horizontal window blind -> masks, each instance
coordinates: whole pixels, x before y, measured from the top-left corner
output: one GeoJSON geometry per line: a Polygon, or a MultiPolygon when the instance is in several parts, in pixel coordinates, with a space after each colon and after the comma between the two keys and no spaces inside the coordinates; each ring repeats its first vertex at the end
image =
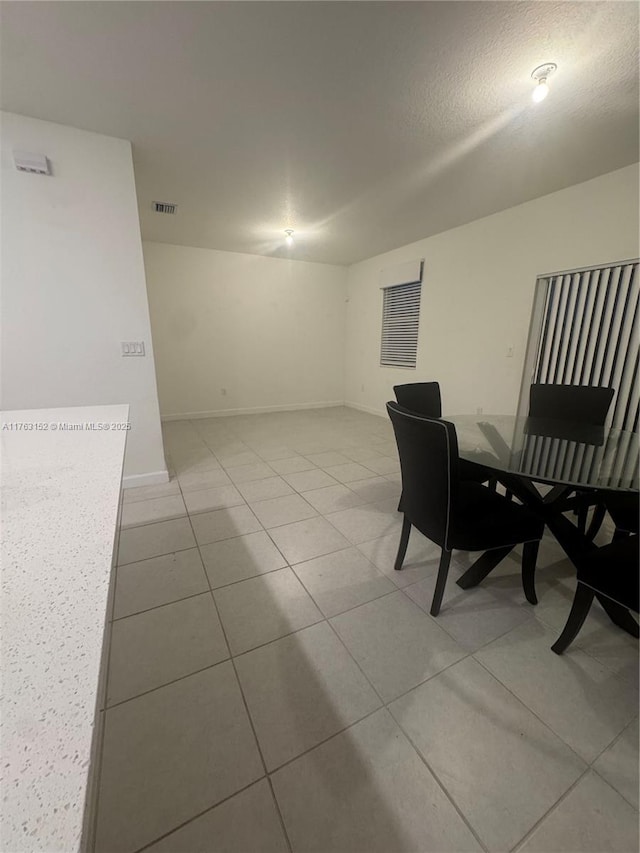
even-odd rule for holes
{"type": "Polygon", "coordinates": [[[421,290],[421,281],[383,288],[383,309],[380,365],[385,366],[416,368],[421,290]]]}

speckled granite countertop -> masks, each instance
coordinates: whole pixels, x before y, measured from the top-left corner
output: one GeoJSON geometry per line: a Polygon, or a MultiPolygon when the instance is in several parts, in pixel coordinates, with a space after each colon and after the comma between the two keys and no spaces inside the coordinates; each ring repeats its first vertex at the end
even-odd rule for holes
{"type": "Polygon", "coordinates": [[[2,831],[0,849],[5,853],[21,851],[75,852],[80,846],[97,698],[102,647],[126,436],[126,430],[110,427],[128,421],[127,405],[3,412],[0,419],[0,481],[2,488],[2,715],[0,723],[0,747],[2,754],[2,831]],[[78,428],[86,424],[108,424],[109,428],[78,428]],[[21,427],[13,424],[46,424],[49,428],[21,427]]]}

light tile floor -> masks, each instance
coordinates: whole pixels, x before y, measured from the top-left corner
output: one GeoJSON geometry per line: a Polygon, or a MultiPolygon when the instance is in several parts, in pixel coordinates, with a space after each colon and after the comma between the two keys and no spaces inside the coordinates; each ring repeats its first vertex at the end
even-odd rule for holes
{"type": "Polygon", "coordinates": [[[164,429],[172,482],[125,492],[114,604],[96,843],[97,853],[148,850],[152,853],[325,853],[503,851],[630,853],[638,850],[638,644],[613,626],[597,606],[571,650],[560,658],[549,650],[565,621],[572,598],[573,570],[551,538],[542,541],[537,579],[540,604],[527,605],[520,586],[518,554],[508,559],[477,589],[462,592],[454,582],[475,555],[455,554],[442,612],[435,620],[429,614],[439,550],[413,531],[403,572],[392,570],[400,530],[398,464],[390,426],[385,419],[344,408],[166,423],[164,429]]]}

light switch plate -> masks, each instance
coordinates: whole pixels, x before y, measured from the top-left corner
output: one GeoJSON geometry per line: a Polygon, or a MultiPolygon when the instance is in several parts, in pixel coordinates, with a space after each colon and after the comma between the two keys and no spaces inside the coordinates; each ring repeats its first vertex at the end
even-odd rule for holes
{"type": "Polygon", "coordinates": [[[145,347],[143,341],[129,341],[127,342],[121,342],[121,353],[123,357],[134,356],[142,357],[145,356],[145,347]]]}

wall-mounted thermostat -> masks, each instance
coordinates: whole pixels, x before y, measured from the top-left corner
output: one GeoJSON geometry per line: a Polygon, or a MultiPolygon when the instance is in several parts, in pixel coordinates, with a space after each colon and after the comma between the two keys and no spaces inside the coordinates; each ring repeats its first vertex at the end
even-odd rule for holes
{"type": "Polygon", "coordinates": [[[14,151],[14,162],[17,169],[21,171],[45,175],[50,175],[51,173],[49,161],[45,155],[32,153],[21,151],[14,151]]]}

